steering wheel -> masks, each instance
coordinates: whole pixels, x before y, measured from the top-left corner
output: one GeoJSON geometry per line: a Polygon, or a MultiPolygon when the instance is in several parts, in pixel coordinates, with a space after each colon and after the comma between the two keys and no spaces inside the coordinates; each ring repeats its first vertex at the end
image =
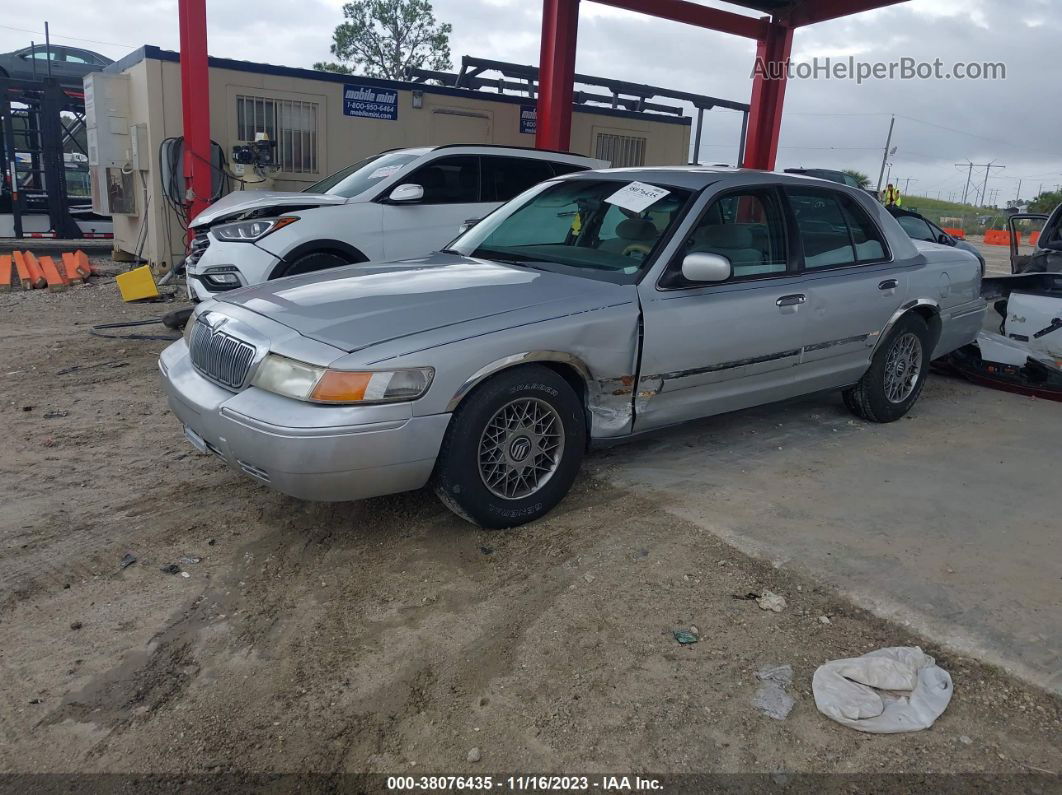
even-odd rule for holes
{"type": "Polygon", "coordinates": [[[651,250],[651,246],[643,243],[632,243],[625,247],[623,254],[624,257],[631,257],[636,254],[640,254],[644,256],[649,254],[651,250]]]}

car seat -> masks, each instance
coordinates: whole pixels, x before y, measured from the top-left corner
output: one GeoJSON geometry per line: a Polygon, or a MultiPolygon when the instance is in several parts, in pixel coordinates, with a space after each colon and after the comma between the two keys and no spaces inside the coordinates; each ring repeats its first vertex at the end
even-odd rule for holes
{"type": "Polygon", "coordinates": [[[771,269],[764,264],[765,253],[754,247],[752,233],[747,226],[732,224],[702,226],[694,230],[688,252],[714,253],[727,257],[733,266],[736,276],[759,271],[765,272],[771,269]]]}
{"type": "Polygon", "coordinates": [[[638,250],[644,255],[655,245],[660,233],[654,223],[647,219],[638,217],[624,219],[617,224],[615,230],[616,237],[600,241],[599,249],[611,253],[622,254],[633,246],[639,246],[638,250]]]}

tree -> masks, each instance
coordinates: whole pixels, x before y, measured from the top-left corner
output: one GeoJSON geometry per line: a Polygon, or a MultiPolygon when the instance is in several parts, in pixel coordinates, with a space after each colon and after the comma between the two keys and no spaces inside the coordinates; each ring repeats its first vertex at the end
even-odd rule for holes
{"type": "Polygon", "coordinates": [[[436,21],[431,3],[427,0],[354,0],[343,5],[343,14],[346,20],[335,28],[330,50],[341,63],[319,62],[314,64],[315,69],[352,74],[355,68],[366,76],[390,79],[404,79],[408,68],[427,68],[444,71],[451,68],[449,41],[452,25],[436,21]]]}
{"type": "Polygon", "coordinates": [[[1062,191],[1046,191],[1039,195],[1029,203],[1029,212],[1040,213],[1049,213],[1062,202],[1062,191]]]}
{"type": "Polygon", "coordinates": [[[870,180],[869,176],[862,172],[852,169],[846,169],[842,172],[855,179],[859,187],[864,189],[870,187],[870,180]]]}

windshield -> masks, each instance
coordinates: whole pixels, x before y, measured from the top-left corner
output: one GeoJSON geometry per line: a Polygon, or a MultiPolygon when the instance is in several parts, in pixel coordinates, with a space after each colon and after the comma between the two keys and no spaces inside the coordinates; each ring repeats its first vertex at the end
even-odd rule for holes
{"type": "Polygon", "coordinates": [[[373,187],[394,174],[404,166],[420,157],[420,154],[406,151],[380,154],[365,159],[345,168],[307,188],[303,192],[328,194],[349,198],[360,194],[373,187]]]}
{"type": "Polygon", "coordinates": [[[450,250],[461,254],[562,272],[578,271],[583,275],[621,283],[634,283],[663,238],[678,221],[690,194],[684,190],[641,183],[606,180],[578,179],[544,183],[519,196],[467,232],[450,246],[450,250]]]}

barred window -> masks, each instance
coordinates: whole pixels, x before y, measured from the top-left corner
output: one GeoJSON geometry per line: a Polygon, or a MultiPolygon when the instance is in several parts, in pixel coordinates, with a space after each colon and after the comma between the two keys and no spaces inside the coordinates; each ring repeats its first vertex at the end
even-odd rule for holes
{"type": "Polygon", "coordinates": [[[237,138],[241,141],[253,141],[256,133],[265,133],[271,141],[276,141],[276,161],[281,171],[292,173],[318,173],[318,130],[317,126],[318,108],[317,103],[239,95],[236,98],[237,124],[237,138]]]}
{"type": "Polygon", "coordinates": [[[607,133],[598,133],[596,141],[596,150],[595,157],[611,162],[612,167],[629,167],[644,166],[647,138],[620,135],[607,133]]]}

